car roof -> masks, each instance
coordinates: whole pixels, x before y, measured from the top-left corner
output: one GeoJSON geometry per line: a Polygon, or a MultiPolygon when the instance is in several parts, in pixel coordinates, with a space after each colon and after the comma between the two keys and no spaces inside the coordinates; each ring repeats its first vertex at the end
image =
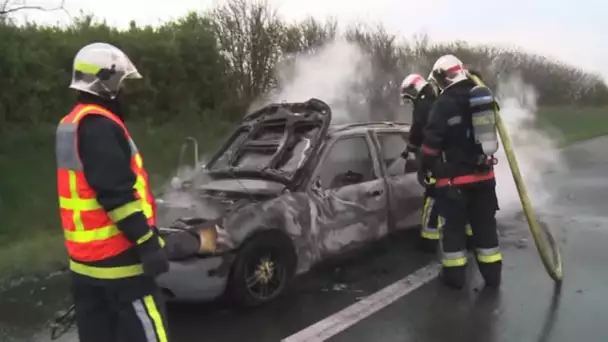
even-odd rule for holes
{"type": "Polygon", "coordinates": [[[328,130],[328,136],[335,137],[337,136],[348,135],[359,133],[364,133],[370,130],[379,131],[393,131],[397,130],[405,132],[409,132],[411,125],[407,123],[399,122],[385,121],[380,122],[365,122],[359,123],[337,124],[331,125],[328,130]]]}

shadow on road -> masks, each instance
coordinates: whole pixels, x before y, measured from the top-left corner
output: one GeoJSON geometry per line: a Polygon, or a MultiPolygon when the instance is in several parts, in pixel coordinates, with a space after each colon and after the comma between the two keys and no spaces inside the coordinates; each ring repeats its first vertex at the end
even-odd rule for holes
{"type": "Polygon", "coordinates": [[[539,335],[538,342],[546,342],[550,341],[551,334],[553,330],[554,325],[557,320],[557,316],[558,314],[561,301],[561,297],[562,283],[560,282],[555,284],[552,297],[551,304],[548,309],[541,331],[539,335]]]}

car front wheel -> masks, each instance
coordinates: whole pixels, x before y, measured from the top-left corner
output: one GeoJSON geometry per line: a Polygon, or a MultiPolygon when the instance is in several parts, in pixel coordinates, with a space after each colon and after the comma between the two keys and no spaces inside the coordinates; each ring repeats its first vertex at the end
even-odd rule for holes
{"type": "Polygon", "coordinates": [[[249,307],[261,305],[270,301],[281,295],[288,286],[294,274],[296,263],[296,256],[289,239],[281,233],[267,232],[254,237],[246,243],[238,253],[234,262],[229,284],[229,294],[238,304],[249,307]]]}

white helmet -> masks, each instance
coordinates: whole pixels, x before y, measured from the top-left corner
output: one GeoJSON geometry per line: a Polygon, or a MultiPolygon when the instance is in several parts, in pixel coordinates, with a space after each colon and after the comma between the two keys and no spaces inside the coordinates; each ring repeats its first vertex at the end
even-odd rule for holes
{"type": "Polygon", "coordinates": [[[417,98],[421,91],[428,83],[421,75],[417,74],[410,74],[403,80],[400,93],[402,100],[407,101],[412,101],[417,98]]]}
{"type": "Polygon", "coordinates": [[[126,54],[115,46],[105,43],[98,42],[87,45],[80,49],[74,58],[72,80],[69,88],[93,94],[106,99],[115,99],[121,88],[124,79],[142,79],[141,75],[126,54]]]}
{"type": "Polygon", "coordinates": [[[443,91],[449,87],[468,78],[467,75],[466,70],[462,62],[456,57],[453,55],[449,54],[441,57],[436,61],[428,78],[434,83],[443,91]]]}

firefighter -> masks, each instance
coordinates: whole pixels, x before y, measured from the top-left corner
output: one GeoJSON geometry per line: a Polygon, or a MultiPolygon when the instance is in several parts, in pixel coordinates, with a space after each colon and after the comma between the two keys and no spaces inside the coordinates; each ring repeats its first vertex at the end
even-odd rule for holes
{"type": "Polygon", "coordinates": [[[141,155],[123,121],[124,108],[121,99],[125,93],[121,91],[124,80],[142,78],[135,66],[120,49],[105,43],[92,43],[81,48],[74,58],[72,79],[69,87],[77,92],[77,104],[58,124],[56,139],[56,150],[60,214],[72,278],[72,291],[76,312],[76,322],[80,341],[86,342],[128,340],[132,342],[157,341],[168,341],[168,332],[163,304],[160,300],[155,277],[169,270],[169,263],[162,247],[164,243],[155,228],[156,208],[141,155]]]}
{"type": "Polygon", "coordinates": [[[442,278],[446,285],[457,288],[464,287],[467,261],[465,222],[470,222],[473,233],[473,242],[480,272],[487,286],[499,286],[501,279],[502,259],[499,247],[495,215],[498,208],[494,170],[495,161],[493,154],[498,150],[498,138],[495,123],[496,102],[490,90],[484,86],[477,86],[469,77],[461,61],[453,55],[446,55],[439,58],[432,68],[431,77],[442,91],[433,105],[428,122],[424,129],[421,150],[421,168],[425,171],[431,171],[436,179],[436,193],[440,211],[445,218],[445,223],[440,240],[442,256],[442,278]]]}
{"type": "MultiPolygon", "coordinates": [[[[426,80],[419,74],[414,73],[405,77],[402,83],[400,94],[403,101],[413,104],[412,123],[409,136],[409,142],[403,155],[405,159],[410,152],[418,154],[422,143],[423,133],[423,129],[426,124],[430,109],[437,96],[437,91],[433,85],[426,80]]],[[[424,252],[435,253],[440,235],[439,231],[441,228],[444,220],[438,213],[435,203],[435,189],[434,184],[435,180],[427,174],[420,174],[420,182],[425,188],[423,207],[421,218],[420,247],[424,252]]],[[[471,227],[467,224],[467,236],[472,235],[471,227]]],[[[469,244],[469,239],[467,239],[467,247],[469,244]]]]}

